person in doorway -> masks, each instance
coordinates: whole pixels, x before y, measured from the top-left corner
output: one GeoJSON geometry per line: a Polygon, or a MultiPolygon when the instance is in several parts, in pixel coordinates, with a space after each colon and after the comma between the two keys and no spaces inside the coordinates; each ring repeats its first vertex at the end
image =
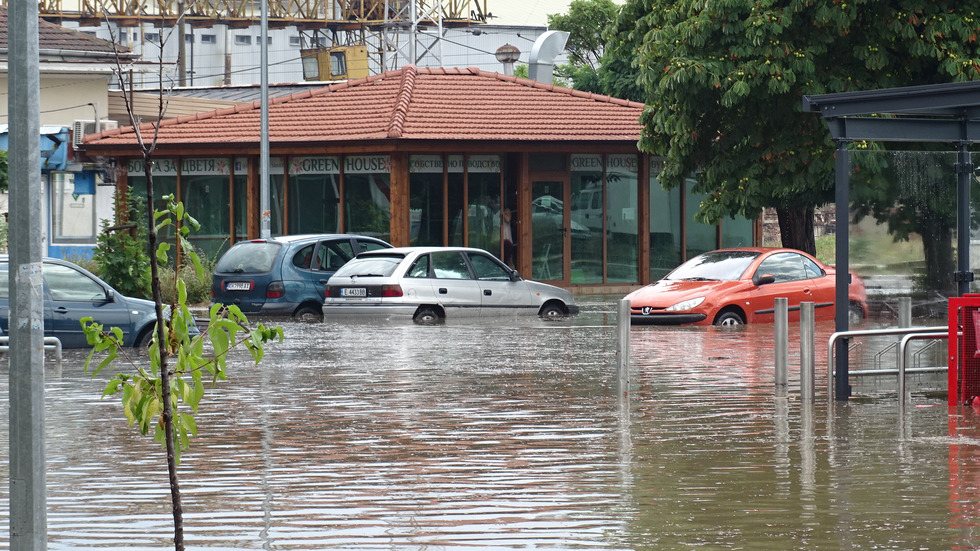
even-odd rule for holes
{"type": "Polygon", "coordinates": [[[503,245],[503,261],[512,269],[516,269],[514,265],[514,246],[511,227],[511,221],[512,215],[510,209],[505,207],[502,212],[501,237],[503,245]]]}

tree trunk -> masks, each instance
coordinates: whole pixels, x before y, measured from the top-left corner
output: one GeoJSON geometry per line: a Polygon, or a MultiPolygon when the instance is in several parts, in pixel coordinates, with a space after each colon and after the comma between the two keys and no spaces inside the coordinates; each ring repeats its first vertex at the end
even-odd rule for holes
{"type": "Polygon", "coordinates": [[[167,343],[164,339],[164,322],[162,296],[158,265],[156,257],[157,237],[154,216],[154,195],[151,154],[144,152],[144,166],[147,189],[148,217],[148,239],[151,257],[151,288],[155,305],[157,339],[160,358],[160,368],[161,390],[163,407],[162,416],[165,434],[165,440],[174,524],[174,541],[175,551],[184,551],[182,516],[182,505],[177,468],[174,435],[174,414],[170,397],[170,384],[167,343]]]}
{"type": "Polygon", "coordinates": [[[953,229],[946,224],[936,222],[921,224],[921,234],[926,271],[924,285],[927,290],[934,290],[947,297],[956,295],[957,290],[953,275],[956,269],[952,247],[953,229]]]}
{"type": "Polygon", "coordinates": [[[814,206],[798,208],[776,208],[779,224],[782,247],[797,249],[815,256],[816,250],[814,232],[814,206]]]}

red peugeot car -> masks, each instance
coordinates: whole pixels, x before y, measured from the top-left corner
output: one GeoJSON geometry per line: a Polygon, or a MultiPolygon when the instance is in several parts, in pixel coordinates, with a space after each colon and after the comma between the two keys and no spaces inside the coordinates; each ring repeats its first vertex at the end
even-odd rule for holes
{"type": "MultiPolygon", "coordinates": [[[[822,263],[802,251],[782,248],[736,248],[707,252],[691,259],[676,268],[661,280],[636,290],[625,297],[631,301],[631,324],[688,325],[736,325],[750,323],[771,323],[774,318],[774,299],[781,296],[788,299],[790,321],[798,321],[800,302],[814,302],[816,319],[833,319],[835,315],[835,269],[822,263]]],[[[865,283],[852,272],[848,292],[850,313],[863,318],[867,311],[865,283]]]]}

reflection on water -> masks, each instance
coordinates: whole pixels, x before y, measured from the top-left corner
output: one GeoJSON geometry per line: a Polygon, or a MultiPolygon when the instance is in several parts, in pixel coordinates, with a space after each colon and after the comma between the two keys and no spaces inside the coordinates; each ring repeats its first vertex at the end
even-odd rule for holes
{"type": "MultiPolygon", "coordinates": [[[[595,298],[575,320],[557,323],[523,320],[515,326],[501,320],[424,327],[386,323],[286,325],[287,342],[272,349],[258,368],[241,355],[228,380],[204,398],[198,434],[180,467],[188,549],[689,549],[844,549],[977,548],[980,544],[977,497],[980,483],[980,416],[971,409],[948,412],[943,401],[916,395],[900,425],[894,396],[837,404],[829,415],[825,400],[801,407],[793,372],[788,397],[774,397],[772,326],[750,326],[738,329],[637,327],[632,330],[632,386],[626,402],[617,391],[615,305],[595,298]]],[[[103,385],[80,372],[84,355],[70,351],[60,371],[49,364],[47,387],[49,549],[167,549],[172,531],[163,451],[125,425],[116,402],[98,399],[103,385]]],[[[833,328],[820,326],[817,339],[817,392],[825,390],[826,340],[833,328]]],[[[7,475],[7,408],[0,411],[0,469],[7,475]]],[[[0,488],[3,521],[0,548],[7,548],[7,484],[0,488]]],[[[0,368],[0,392],[7,397],[7,366],[0,368]]]]}

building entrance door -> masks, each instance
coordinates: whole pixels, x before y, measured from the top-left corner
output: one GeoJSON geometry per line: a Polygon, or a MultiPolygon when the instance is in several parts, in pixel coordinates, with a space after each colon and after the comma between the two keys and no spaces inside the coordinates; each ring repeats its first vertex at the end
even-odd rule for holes
{"type": "Polygon", "coordinates": [[[567,283],[569,249],[570,245],[570,214],[567,208],[569,196],[569,186],[567,181],[553,178],[548,180],[532,181],[531,221],[532,225],[532,271],[531,278],[536,280],[560,283],[567,283]]]}

